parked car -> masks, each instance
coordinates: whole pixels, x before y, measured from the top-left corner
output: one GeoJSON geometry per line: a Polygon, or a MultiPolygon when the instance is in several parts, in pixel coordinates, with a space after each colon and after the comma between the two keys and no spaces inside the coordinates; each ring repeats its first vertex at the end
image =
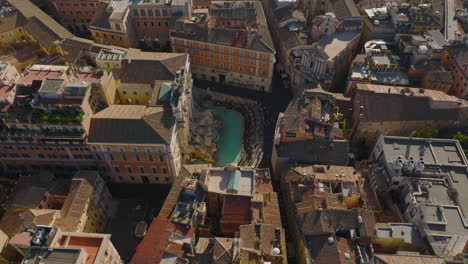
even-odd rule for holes
{"type": "Polygon", "coordinates": [[[142,221],[138,222],[135,228],[134,235],[139,238],[141,238],[145,236],[146,234],[148,225],[146,221],[142,221]]]}

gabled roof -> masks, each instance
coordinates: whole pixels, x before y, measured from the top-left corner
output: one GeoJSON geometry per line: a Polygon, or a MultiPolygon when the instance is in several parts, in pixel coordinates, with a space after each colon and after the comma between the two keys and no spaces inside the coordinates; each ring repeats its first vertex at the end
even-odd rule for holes
{"type": "Polygon", "coordinates": [[[120,74],[120,79],[121,83],[128,83],[153,84],[157,80],[174,80],[177,71],[184,67],[188,55],[179,53],[168,53],[142,52],[138,50],[130,49],[126,57],[122,60],[122,64],[120,74]]]}
{"type": "Polygon", "coordinates": [[[9,31],[24,25],[26,22],[26,20],[23,15],[19,12],[15,12],[15,13],[0,18],[0,33],[8,32],[9,31]]]}
{"type": "Polygon", "coordinates": [[[380,261],[377,263],[392,264],[402,264],[406,263],[419,264],[444,264],[446,263],[444,259],[444,258],[434,256],[424,255],[393,255],[379,254],[375,254],[373,258],[380,261]]]}
{"type": "Polygon", "coordinates": [[[341,21],[348,17],[356,16],[360,16],[359,10],[358,9],[355,3],[351,0],[329,0],[330,5],[331,9],[330,11],[332,12],[336,15],[337,19],[341,21]]]}
{"type": "MultiPolygon", "coordinates": [[[[71,38],[74,35],[56,21],[31,2],[28,0],[8,0],[10,4],[11,4],[21,12],[24,17],[28,19],[36,18],[38,20],[50,31],[59,39],[71,38]]],[[[32,31],[31,34],[35,33],[37,34],[41,32],[32,31]]]]}
{"type": "Polygon", "coordinates": [[[90,130],[88,138],[88,142],[96,143],[100,142],[105,143],[118,143],[141,144],[170,144],[172,136],[172,132],[174,124],[174,119],[171,112],[161,107],[149,107],[142,105],[112,105],[107,108],[97,113],[91,117],[90,130]]]}
{"type": "Polygon", "coordinates": [[[132,264],[152,264],[161,262],[165,254],[169,253],[183,259],[185,255],[183,248],[183,244],[170,241],[171,234],[176,234],[191,239],[195,239],[195,231],[192,227],[184,225],[172,223],[172,222],[166,219],[162,219],[158,217],[154,219],[149,228],[146,235],[143,240],[139,245],[131,261],[132,264]]]}
{"type": "Polygon", "coordinates": [[[232,263],[233,245],[234,239],[232,238],[216,237],[214,238],[213,253],[213,260],[218,264],[228,264],[232,263]]]}
{"type": "Polygon", "coordinates": [[[357,263],[355,260],[353,244],[351,241],[344,238],[335,237],[327,234],[323,235],[324,234],[316,236],[310,237],[307,241],[307,247],[315,264],[326,264],[330,263],[339,264],[357,263]],[[333,242],[329,242],[329,237],[333,238],[333,242]],[[344,256],[348,253],[347,257],[344,256]]]}
{"type": "Polygon", "coordinates": [[[25,24],[24,28],[40,43],[46,47],[50,47],[54,45],[56,40],[57,41],[62,40],[60,39],[62,38],[53,31],[53,30],[49,28],[41,21],[36,17],[33,17],[29,19],[29,21],[25,24]]]}
{"type": "Polygon", "coordinates": [[[372,237],[375,229],[375,218],[372,212],[362,209],[354,209],[350,210],[340,209],[324,209],[320,210],[305,213],[297,218],[302,228],[302,233],[305,235],[314,235],[326,233],[335,233],[339,227],[340,228],[354,229],[359,232],[359,237],[372,237]]]}

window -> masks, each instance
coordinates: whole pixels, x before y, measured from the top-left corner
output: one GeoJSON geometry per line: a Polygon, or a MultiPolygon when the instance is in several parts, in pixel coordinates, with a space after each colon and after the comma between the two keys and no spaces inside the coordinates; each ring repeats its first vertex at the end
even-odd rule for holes
{"type": "MultiPolygon", "coordinates": [[[[114,169],[115,172],[120,172],[120,170],[118,166],[115,166],[114,169]]],[[[121,176],[120,179],[122,180],[121,176]]]]}
{"type": "Polygon", "coordinates": [[[144,173],[144,168],[142,167],[140,167],[140,172],[143,173],[144,173]]]}
{"type": "Polygon", "coordinates": [[[134,9],[136,10],[133,10],[133,15],[135,16],[139,16],[138,10],[134,9]]]}
{"type": "Polygon", "coordinates": [[[160,162],[164,162],[164,156],[160,155],[159,158],[160,158],[160,162]]]}
{"type": "Polygon", "coordinates": [[[121,31],[121,28],[120,24],[115,24],[116,30],[121,31]]]}
{"type": "Polygon", "coordinates": [[[152,173],[156,174],[157,173],[157,169],[154,167],[152,167],[152,173]]]}
{"type": "Polygon", "coordinates": [[[253,68],[249,68],[249,72],[252,73],[254,72],[254,69],[253,68]]]}
{"type": "Polygon", "coordinates": [[[133,182],[135,179],[132,175],[130,178],[133,182]]]}
{"type": "Polygon", "coordinates": [[[167,174],[167,169],[166,168],[162,168],[163,174],[167,174]]]}
{"type": "Polygon", "coordinates": [[[140,161],[140,159],[139,155],[136,155],[136,160],[139,161],[140,161]]]}
{"type": "Polygon", "coordinates": [[[131,167],[127,167],[127,171],[130,173],[132,173],[132,168],[131,167]]]}
{"type": "MultiPolygon", "coordinates": [[[[162,15],[164,16],[168,16],[167,10],[162,10],[162,15]]],[[[167,23],[166,21],[166,25],[167,27],[167,23]]]]}
{"type": "Polygon", "coordinates": [[[169,182],[169,177],[165,177],[165,181],[168,182],[169,182]]]}
{"type": "Polygon", "coordinates": [[[142,16],[146,16],[146,11],[144,9],[140,9],[140,15],[142,16]]]}
{"type": "MultiPolygon", "coordinates": [[[[153,10],[151,9],[149,9],[148,12],[148,16],[154,16],[153,10]]],[[[153,23],[152,22],[152,24],[153,24],[153,23]]]]}
{"type": "Polygon", "coordinates": [[[109,156],[111,160],[115,160],[113,155],[111,154],[109,154],[109,156]]]}
{"type": "Polygon", "coordinates": [[[36,155],[39,157],[37,158],[44,158],[44,156],[45,155],[41,154],[36,155]]]}
{"type": "Polygon", "coordinates": [[[153,161],[153,159],[152,155],[148,155],[148,159],[151,161],[153,161]]]}
{"type": "Polygon", "coordinates": [[[264,70],[262,70],[261,73],[262,75],[266,75],[266,71],[264,70]]]}
{"type": "Polygon", "coordinates": [[[239,71],[243,71],[244,70],[242,66],[240,66],[239,69],[239,71]]]}

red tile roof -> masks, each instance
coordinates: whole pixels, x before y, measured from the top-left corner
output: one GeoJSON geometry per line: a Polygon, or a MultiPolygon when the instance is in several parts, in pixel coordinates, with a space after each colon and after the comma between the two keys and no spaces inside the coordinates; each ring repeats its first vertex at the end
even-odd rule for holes
{"type": "Polygon", "coordinates": [[[132,264],[149,264],[160,263],[160,262],[165,252],[170,253],[182,258],[184,257],[184,252],[182,249],[182,244],[176,243],[169,241],[172,233],[174,233],[194,239],[195,237],[195,229],[189,226],[173,223],[167,219],[155,218],[149,228],[145,237],[138,247],[138,248],[131,261],[132,264]]]}

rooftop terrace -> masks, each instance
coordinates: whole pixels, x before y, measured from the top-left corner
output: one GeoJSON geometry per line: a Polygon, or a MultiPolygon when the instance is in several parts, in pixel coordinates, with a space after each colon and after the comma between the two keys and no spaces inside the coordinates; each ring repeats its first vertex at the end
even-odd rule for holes
{"type": "Polygon", "coordinates": [[[254,191],[254,175],[255,171],[250,169],[249,170],[245,169],[228,170],[223,168],[212,168],[208,173],[204,182],[207,186],[209,192],[240,195],[247,196],[251,196],[254,191]]]}

